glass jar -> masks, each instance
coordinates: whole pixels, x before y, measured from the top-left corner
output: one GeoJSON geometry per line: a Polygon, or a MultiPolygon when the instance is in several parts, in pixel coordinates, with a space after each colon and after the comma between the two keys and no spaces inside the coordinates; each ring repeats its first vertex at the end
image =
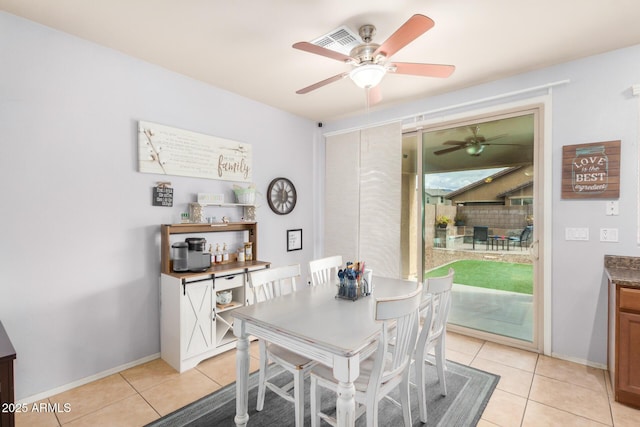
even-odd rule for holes
{"type": "Polygon", "coordinates": [[[189,205],[190,209],[189,215],[192,223],[206,223],[206,220],[204,214],[204,207],[201,205],[197,203],[192,203],[189,205]]]}
{"type": "Polygon", "coordinates": [[[252,247],[253,243],[251,242],[245,242],[244,244],[245,260],[247,261],[251,261],[253,258],[253,252],[252,247]]]}

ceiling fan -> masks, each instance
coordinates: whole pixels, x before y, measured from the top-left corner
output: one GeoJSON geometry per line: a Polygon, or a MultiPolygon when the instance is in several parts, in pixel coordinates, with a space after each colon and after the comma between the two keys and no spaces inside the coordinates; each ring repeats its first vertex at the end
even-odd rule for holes
{"type": "Polygon", "coordinates": [[[367,90],[370,104],[379,102],[381,97],[378,85],[387,72],[399,74],[444,78],[450,76],[456,68],[452,65],[397,62],[388,62],[390,57],[435,25],[433,20],[423,15],[415,14],[400,27],[381,45],[371,42],[376,31],[375,26],[368,24],[360,27],[359,34],[362,39],[363,43],[353,48],[348,56],[342,53],[335,51],[307,42],[300,42],[293,44],[294,48],[344,62],[352,66],[351,70],[336,75],[296,91],[299,94],[305,94],[321,87],[349,76],[356,85],[367,90]]]}
{"type": "Polygon", "coordinates": [[[464,149],[470,156],[479,156],[483,151],[485,146],[492,145],[521,145],[519,144],[492,144],[488,141],[493,141],[507,136],[507,134],[503,134],[488,138],[478,134],[479,130],[479,125],[469,127],[473,135],[468,137],[463,141],[458,141],[450,140],[443,143],[445,145],[455,145],[451,147],[435,151],[434,152],[435,155],[440,155],[464,149]]]}

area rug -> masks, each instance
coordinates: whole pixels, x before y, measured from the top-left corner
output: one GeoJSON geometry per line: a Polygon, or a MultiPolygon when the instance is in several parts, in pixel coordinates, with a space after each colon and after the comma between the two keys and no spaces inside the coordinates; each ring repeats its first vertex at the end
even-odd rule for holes
{"type": "MultiPolygon", "coordinates": [[[[427,386],[428,418],[426,426],[476,426],[499,379],[498,376],[447,360],[446,380],[448,392],[447,396],[441,396],[435,368],[427,368],[428,377],[427,386]]],[[[234,426],[236,387],[233,383],[149,424],[148,427],[205,426],[234,426]]],[[[264,409],[258,413],[255,409],[256,403],[258,372],[249,375],[249,426],[271,427],[294,426],[294,406],[267,389],[264,409]]],[[[401,407],[383,398],[379,405],[379,426],[399,426],[403,424],[401,407]]],[[[412,380],[411,393],[413,426],[421,426],[415,386],[412,380]]],[[[330,414],[335,405],[335,395],[323,389],[322,408],[330,414]]],[[[310,425],[309,380],[307,379],[305,391],[305,426],[310,425]]],[[[290,382],[290,375],[281,371],[274,376],[273,382],[283,384],[290,382]]],[[[364,414],[356,422],[356,426],[367,425],[364,414]]],[[[399,396],[391,394],[397,401],[399,396]]]]}

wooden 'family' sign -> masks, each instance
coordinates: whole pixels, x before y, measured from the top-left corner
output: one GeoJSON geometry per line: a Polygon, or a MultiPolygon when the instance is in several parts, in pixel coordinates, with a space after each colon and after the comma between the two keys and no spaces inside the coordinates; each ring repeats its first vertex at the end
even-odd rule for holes
{"type": "Polygon", "coordinates": [[[251,145],[211,136],[197,133],[149,122],[139,121],[138,132],[139,172],[185,176],[241,182],[252,182],[252,154],[251,145]]]}
{"type": "Polygon", "coordinates": [[[562,171],[562,199],[618,199],[620,186],[620,140],[567,146],[563,146],[562,171]]]}

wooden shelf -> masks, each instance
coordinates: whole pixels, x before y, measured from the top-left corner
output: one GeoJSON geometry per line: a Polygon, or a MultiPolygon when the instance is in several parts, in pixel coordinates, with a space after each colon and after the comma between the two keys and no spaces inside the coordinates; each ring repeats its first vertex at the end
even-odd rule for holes
{"type": "Polygon", "coordinates": [[[183,224],[165,224],[161,225],[161,272],[176,277],[186,277],[242,268],[250,266],[269,264],[260,261],[232,262],[213,265],[207,270],[203,272],[193,273],[176,273],[171,270],[171,257],[170,253],[171,249],[171,235],[176,234],[202,233],[221,232],[238,232],[246,231],[248,234],[248,241],[253,243],[253,255],[254,260],[258,260],[257,222],[234,222],[223,224],[199,224],[195,223],[183,224]]]}
{"type": "Polygon", "coordinates": [[[207,203],[191,202],[191,204],[197,204],[195,205],[205,206],[230,207],[256,207],[256,205],[252,204],[231,203],[207,203]]]}

